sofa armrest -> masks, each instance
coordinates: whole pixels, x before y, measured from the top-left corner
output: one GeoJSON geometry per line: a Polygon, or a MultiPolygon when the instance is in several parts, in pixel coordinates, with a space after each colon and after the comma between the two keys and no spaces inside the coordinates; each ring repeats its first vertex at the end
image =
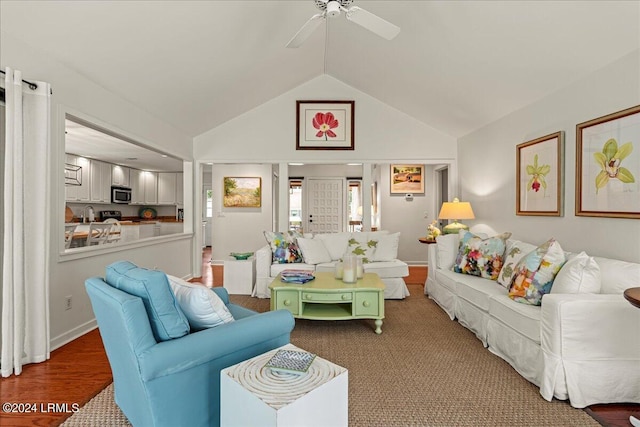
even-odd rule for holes
{"type": "Polygon", "coordinates": [[[254,254],[256,262],[256,278],[269,278],[271,269],[272,261],[272,254],[271,249],[269,245],[265,245],[258,250],[254,254]]]}
{"type": "Polygon", "coordinates": [[[561,397],[566,394],[571,401],[572,406],[580,408],[595,403],[607,403],[640,400],[640,356],[640,310],[628,303],[621,294],[547,294],[542,298],[541,317],[541,344],[544,360],[544,372],[540,391],[543,397],[549,400],[555,395],[561,397]]]}
{"type": "Polygon", "coordinates": [[[276,310],[248,317],[229,323],[190,334],[178,339],[161,342],[140,354],[140,368],[143,379],[147,381],[164,376],[176,374],[252,346],[257,343],[271,340],[283,335],[289,336],[294,327],[295,322],[291,313],[286,310],[276,310]]]}

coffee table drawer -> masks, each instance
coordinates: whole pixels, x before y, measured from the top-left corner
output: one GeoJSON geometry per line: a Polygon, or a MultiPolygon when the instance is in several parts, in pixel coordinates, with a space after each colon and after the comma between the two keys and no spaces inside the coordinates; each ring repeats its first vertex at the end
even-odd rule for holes
{"type": "Polygon", "coordinates": [[[299,293],[294,290],[289,291],[287,290],[279,290],[272,295],[272,297],[275,297],[275,309],[285,309],[289,311],[294,315],[299,315],[299,293]]]}
{"type": "Polygon", "coordinates": [[[358,292],[355,296],[355,316],[359,316],[370,315],[377,316],[379,313],[379,292],[358,292]]]}
{"type": "Polygon", "coordinates": [[[306,292],[302,291],[302,298],[303,302],[307,302],[311,301],[316,302],[336,302],[334,303],[343,302],[347,302],[352,301],[353,297],[352,292],[332,293],[326,293],[306,292]]]}

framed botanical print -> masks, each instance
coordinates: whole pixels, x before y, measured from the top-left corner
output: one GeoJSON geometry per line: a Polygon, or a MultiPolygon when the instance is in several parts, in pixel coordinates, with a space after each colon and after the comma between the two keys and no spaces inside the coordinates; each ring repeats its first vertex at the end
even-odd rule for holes
{"type": "Polygon", "coordinates": [[[640,105],[633,107],[576,125],[576,178],[575,215],[580,216],[613,217],[640,219],[640,187],[638,181],[640,177],[640,105]]]}
{"type": "Polygon", "coordinates": [[[223,198],[223,207],[242,208],[254,208],[261,207],[261,177],[224,177],[223,180],[224,193],[223,198]]]}
{"type": "Polygon", "coordinates": [[[355,101],[296,101],[296,150],[354,150],[354,111],[355,101]]]}
{"type": "Polygon", "coordinates": [[[546,216],[563,216],[563,203],[564,173],[563,169],[564,161],[564,132],[561,131],[519,144],[516,148],[516,215],[546,216]]]}
{"type": "Polygon", "coordinates": [[[424,193],[424,164],[392,164],[390,172],[390,194],[407,194],[424,193]]]}

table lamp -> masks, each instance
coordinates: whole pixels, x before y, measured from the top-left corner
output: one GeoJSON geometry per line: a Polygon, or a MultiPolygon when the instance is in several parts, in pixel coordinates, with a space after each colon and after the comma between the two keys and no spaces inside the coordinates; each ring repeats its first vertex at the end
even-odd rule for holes
{"type": "Polygon", "coordinates": [[[446,225],[443,229],[443,234],[450,234],[457,233],[461,230],[468,230],[468,226],[458,222],[459,219],[474,219],[475,217],[473,211],[469,202],[460,202],[458,198],[454,198],[453,202],[444,202],[440,211],[438,218],[441,219],[453,220],[453,223],[446,225]]]}

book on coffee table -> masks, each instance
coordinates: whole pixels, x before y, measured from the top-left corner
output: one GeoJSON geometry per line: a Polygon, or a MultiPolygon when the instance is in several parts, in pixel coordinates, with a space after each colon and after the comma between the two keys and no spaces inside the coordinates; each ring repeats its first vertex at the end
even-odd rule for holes
{"type": "Polygon", "coordinates": [[[303,374],[307,372],[313,361],[316,357],[316,355],[312,353],[300,351],[280,349],[274,355],[266,364],[265,367],[269,368],[274,371],[296,374],[303,374]]]}
{"type": "Polygon", "coordinates": [[[300,270],[291,269],[287,270],[283,270],[280,274],[282,282],[288,283],[303,284],[316,279],[312,271],[304,270],[300,270]]]}

